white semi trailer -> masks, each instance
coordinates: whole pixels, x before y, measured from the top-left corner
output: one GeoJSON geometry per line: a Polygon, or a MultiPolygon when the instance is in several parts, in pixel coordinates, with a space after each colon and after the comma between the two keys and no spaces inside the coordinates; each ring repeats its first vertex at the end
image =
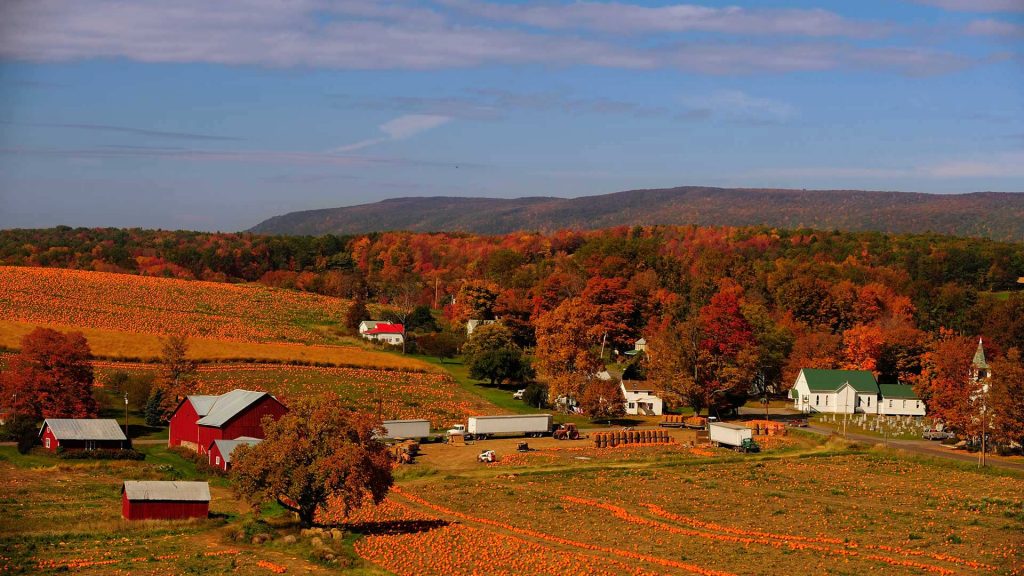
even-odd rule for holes
{"type": "Polygon", "coordinates": [[[384,438],[389,439],[402,439],[425,438],[430,436],[431,424],[429,420],[421,419],[410,419],[406,420],[384,420],[382,423],[385,430],[384,438]]]}
{"type": "Polygon", "coordinates": [[[531,437],[540,437],[551,433],[552,425],[552,416],[548,414],[532,414],[530,415],[515,415],[481,416],[468,418],[467,425],[457,425],[448,430],[448,434],[463,434],[468,439],[484,439],[496,434],[523,435],[531,437]]]}
{"type": "Polygon", "coordinates": [[[745,426],[738,425],[719,422],[710,422],[708,427],[709,431],[709,439],[712,444],[716,446],[724,446],[739,450],[745,451],[757,444],[753,444],[752,430],[745,426]]]}

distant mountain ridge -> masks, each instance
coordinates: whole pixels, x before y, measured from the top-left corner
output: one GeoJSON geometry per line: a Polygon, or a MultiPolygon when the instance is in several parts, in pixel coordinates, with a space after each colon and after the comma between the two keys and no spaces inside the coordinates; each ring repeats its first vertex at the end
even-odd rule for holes
{"type": "Polygon", "coordinates": [[[1024,194],[989,192],[961,194],[939,194],[848,190],[741,189],[687,186],[667,189],[647,189],[573,198],[529,197],[512,199],[445,197],[405,197],[362,205],[288,213],[265,220],[249,231],[258,233],[315,235],[328,233],[349,234],[394,230],[423,232],[452,231],[495,234],[524,230],[549,231],[570,228],[592,229],[623,225],[674,225],[735,226],[762,225],[785,228],[805,228],[904,233],[930,232],[1016,241],[1024,241],[1024,194]]]}

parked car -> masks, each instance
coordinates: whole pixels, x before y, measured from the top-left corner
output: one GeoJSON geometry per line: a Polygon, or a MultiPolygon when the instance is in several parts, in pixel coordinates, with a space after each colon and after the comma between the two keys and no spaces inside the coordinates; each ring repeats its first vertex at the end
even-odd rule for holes
{"type": "Polygon", "coordinates": [[[923,434],[923,438],[927,440],[944,440],[952,438],[955,436],[953,433],[943,430],[933,429],[926,429],[923,434]]]}
{"type": "Polygon", "coordinates": [[[522,400],[524,396],[526,390],[524,389],[520,389],[513,393],[512,397],[514,398],[512,399],[522,400]]]}

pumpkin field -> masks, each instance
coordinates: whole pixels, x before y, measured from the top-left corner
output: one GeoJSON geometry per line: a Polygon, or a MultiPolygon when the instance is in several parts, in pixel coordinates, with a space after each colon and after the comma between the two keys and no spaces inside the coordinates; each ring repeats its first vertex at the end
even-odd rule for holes
{"type": "Polygon", "coordinates": [[[336,330],[348,307],[347,300],[253,284],[232,284],[63,269],[0,266],[0,348],[17,349],[21,338],[40,325],[63,331],[79,331],[85,335],[94,354],[100,357],[150,360],[158,357],[166,335],[187,335],[191,358],[219,362],[242,359],[284,363],[296,362],[403,370],[435,370],[429,363],[360,347],[336,330]]]}

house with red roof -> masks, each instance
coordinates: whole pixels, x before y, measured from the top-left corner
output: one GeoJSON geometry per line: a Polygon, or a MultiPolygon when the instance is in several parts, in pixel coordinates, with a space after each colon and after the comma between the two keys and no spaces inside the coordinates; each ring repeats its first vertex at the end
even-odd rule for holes
{"type": "Polygon", "coordinates": [[[179,403],[170,420],[168,446],[184,446],[202,454],[207,452],[214,440],[232,440],[242,437],[265,438],[262,421],[267,415],[276,421],[287,412],[287,408],[270,393],[236,389],[223,395],[189,395],[179,403]]]}
{"type": "Polygon", "coordinates": [[[404,325],[396,323],[375,322],[372,328],[360,332],[363,338],[377,341],[393,345],[401,345],[404,341],[404,325]]]}

